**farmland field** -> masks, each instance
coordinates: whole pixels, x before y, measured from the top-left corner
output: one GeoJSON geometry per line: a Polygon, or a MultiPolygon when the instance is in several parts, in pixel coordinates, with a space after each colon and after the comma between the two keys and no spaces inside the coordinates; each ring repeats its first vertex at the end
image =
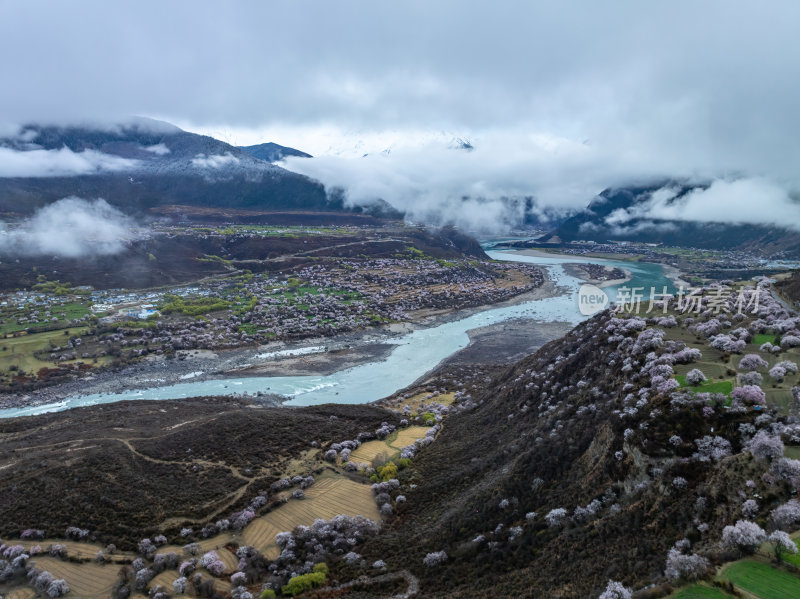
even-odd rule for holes
{"type": "Polygon", "coordinates": [[[727,366],[721,362],[715,362],[706,360],[704,354],[704,358],[695,363],[687,364],[678,364],[674,365],[675,372],[679,375],[683,375],[696,368],[701,370],[709,380],[728,378],[731,376],[727,373],[727,366]]]}
{"type": "Polygon", "coordinates": [[[397,397],[385,400],[382,404],[389,408],[400,409],[407,406],[412,410],[412,414],[426,411],[422,407],[423,404],[428,404],[435,403],[447,406],[451,405],[455,399],[455,392],[440,393],[438,396],[427,392],[423,392],[407,398],[397,397]]]}
{"type": "Polygon", "coordinates": [[[400,429],[385,439],[366,442],[351,452],[350,461],[358,463],[370,463],[377,457],[382,454],[386,454],[388,459],[399,453],[402,448],[412,444],[418,439],[424,437],[429,427],[415,426],[411,426],[403,429],[400,429]]]}
{"type": "Polygon", "coordinates": [[[779,335],[771,334],[755,334],[751,343],[759,346],[763,344],[768,342],[774,344],[778,344],[780,339],[779,335]]]}
{"type": "MultiPolygon", "coordinates": [[[[237,562],[228,560],[224,553],[230,553],[223,547],[228,543],[233,542],[233,535],[229,532],[225,532],[209,538],[196,541],[201,550],[201,554],[213,550],[219,554],[221,560],[229,567],[232,565],[235,569],[237,562]]],[[[158,549],[157,554],[173,552],[183,555],[183,546],[173,545],[166,545],[158,549]]]]}
{"type": "MultiPolygon", "coordinates": [[[[783,560],[788,563],[800,568],[800,551],[796,554],[783,553],[783,560]]],[[[797,546],[800,541],[800,532],[795,532],[790,535],[797,546]]],[[[800,448],[796,447],[788,447],[785,449],[794,449],[796,450],[800,448]]],[[[788,457],[792,457],[796,459],[796,455],[800,455],[798,454],[791,456],[785,452],[788,457]]],[[[800,545],[798,548],[800,550],[800,545]]]]}
{"type": "Polygon", "coordinates": [[[767,404],[772,407],[777,408],[781,414],[788,414],[790,408],[794,403],[793,397],[790,389],[776,389],[763,385],[762,388],[766,395],[767,404]]]}
{"type": "MultiPolygon", "coordinates": [[[[100,544],[94,543],[72,541],[60,539],[44,539],[36,541],[29,541],[23,540],[18,542],[27,549],[37,545],[43,548],[47,548],[50,544],[59,544],[63,545],[70,556],[82,559],[92,559],[104,548],[100,544]]],[[[134,553],[118,552],[113,555],[114,558],[121,559],[127,558],[132,559],[136,557],[134,553]]]]}
{"type": "Polygon", "coordinates": [[[310,525],[319,518],[328,520],[337,515],[361,515],[377,522],[381,519],[369,485],[355,482],[343,477],[326,477],[319,480],[305,491],[306,498],[302,500],[292,499],[282,506],[253,521],[241,534],[240,542],[254,546],[270,559],[274,559],[279,553],[274,538],[279,532],[288,531],[299,525],[310,525]]]}
{"type": "Polygon", "coordinates": [[[730,394],[733,389],[733,381],[729,380],[717,381],[711,379],[697,386],[688,385],[685,378],[685,375],[677,375],[675,378],[680,384],[682,388],[687,388],[695,392],[701,393],[717,393],[730,394]]]}
{"type": "Polygon", "coordinates": [[[54,363],[50,361],[42,361],[33,356],[34,352],[50,347],[51,340],[55,343],[61,343],[71,335],[80,335],[89,329],[83,327],[52,331],[4,339],[0,340],[0,372],[7,372],[11,366],[16,366],[25,371],[37,371],[43,367],[55,367],[54,363]]]}
{"type": "MultiPolygon", "coordinates": [[[[177,570],[167,570],[157,575],[150,583],[149,588],[154,588],[159,585],[166,587],[171,593],[173,589],[172,584],[180,575],[177,570]]],[[[229,592],[231,588],[229,577],[226,575],[221,578],[213,578],[216,590],[224,594],[229,592]]],[[[140,592],[133,595],[134,598],[138,597],[143,598],[148,596],[140,592]]],[[[206,575],[205,579],[210,579],[206,575]]],[[[220,551],[220,557],[223,557],[220,551]]]]}
{"type": "Polygon", "coordinates": [[[696,584],[676,592],[669,596],[669,599],[730,599],[731,596],[719,589],[701,584],[696,584]]]}
{"type": "Polygon", "coordinates": [[[115,564],[105,565],[105,566],[92,563],[73,563],[50,557],[36,557],[30,560],[37,565],[40,569],[48,571],[56,578],[66,580],[71,590],[69,596],[84,599],[106,599],[110,594],[112,588],[116,582],[120,566],[115,564]]]}
{"type": "Polygon", "coordinates": [[[731,581],[737,586],[763,599],[795,599],[800,596],[800,578],[785,571],[773,568],[767,564],[751,560],[742,560],[732,564],[723,570],[721,578],[731,581]]]}
{"type": "Polygon", "coordinates": [[[35,590],[31,587],[23,587],[17,588],[9,592],[5,595],[5,599],[33,599],[36,594],[35,590]]]}

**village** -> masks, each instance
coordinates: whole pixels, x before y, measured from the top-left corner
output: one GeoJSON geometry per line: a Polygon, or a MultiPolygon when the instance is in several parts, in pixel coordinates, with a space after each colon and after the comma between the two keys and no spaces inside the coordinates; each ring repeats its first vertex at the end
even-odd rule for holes
{"type": "Polygon", "coordinates": [[[68,380],[93,370],[124,365],[143,358],[173,357],[175,352],[189,350],[224,350],[315,337],[326,337],[392,323],[413,321],[421,316],[499,302],[535,289],[545,282],[541,270],[532,265],[477,260],[434,258],[414,249],[392,258],[370,257],[322,260],[281,273],[255,273],[239,270],[186,285],[139,290],[123,289],[98,290],[46,280],[29,290],[0,295],[0,390],[18,392],[68,380]]]}

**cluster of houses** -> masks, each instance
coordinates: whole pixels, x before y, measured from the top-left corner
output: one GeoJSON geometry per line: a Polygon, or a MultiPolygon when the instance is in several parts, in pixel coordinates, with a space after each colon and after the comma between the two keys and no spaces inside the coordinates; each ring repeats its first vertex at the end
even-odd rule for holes
{"type": "MultiPolygon", "coordinates": [[[[517,263],[503,263],[401,259],[369,259],[364,260],[344,260],[328,265],[314,265],[292,273],[292,284],[280,276],[256,275],[246,280],[241,278],[214,281],[169,291],[170,296],[179,295],[187,299],[206,298],[226,300],[231,307],[194,317],[174,312],[167,317],[159,317],[159,307],[164,305],[166,292],[103,291],[92,293],[93,312],[108,323],[156,316],[153,327],[127,327],[123,322],[116,330],[86,339],[79,353],[90,357],[120,353],[131,358],[181,349],[225,349],[283,339],[287,340],[331,335],[363,328],[384,322],[408,320],[415,310],[457,308],[497,302],[542,285],[543,275],[535,266],[517,263]]],[[[64,347],[62,351],[75,352],[74,347],[64,347]]]]}

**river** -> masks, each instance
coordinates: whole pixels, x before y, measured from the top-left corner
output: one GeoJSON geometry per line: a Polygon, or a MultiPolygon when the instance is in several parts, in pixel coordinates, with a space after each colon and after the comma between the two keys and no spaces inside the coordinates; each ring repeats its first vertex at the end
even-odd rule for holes
{"type": "MultiPolygon", "coordinates": [[[[564,322],[575,324],[586,318],[578,312],[577,293],[581,281],[566,274],[561,265],[565,263],[585,262],[579,258],[564,256],[541,257],[491,249],[495,245],[489,241],[485,245],[489,256],[495,259],[539,264],[547,268],[552,279],[567,291],[563,295],[488,309],[430,328],[416,330],[401,337],[383,341],[397,346],[386,359],[357,366],[324,376],[241,377],[190,382],[123,392],[73,396],[52,404],[0,410],[0,418],[16,417],[126,400],[161,400],[203,396],[264,393],[284,395],[290,398],[284,405],[303,406],[326,403],[368,403],[390,395],[411,384],[469,343],[468,331],[512,319],[525,318],[546,322],[564,322]]],[[[592,263],[621,268],[632,272],[632,279],[624,285],[636,287],[675,290],[659,264],[591,259],[592,263]]],[[[604,288],[612,301],[616,298],[617,286],[604,288]]]]}

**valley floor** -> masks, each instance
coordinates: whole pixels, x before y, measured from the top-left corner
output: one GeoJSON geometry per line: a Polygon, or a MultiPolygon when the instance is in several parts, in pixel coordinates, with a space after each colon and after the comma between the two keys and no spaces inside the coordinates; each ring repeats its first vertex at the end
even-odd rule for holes
{"type": "MultiPolygon", "coordinates": [[[[459,309],[453,308],[419,310],[409,314],[409,321],[382,325],[364,330],[308,339],[298,342],[276,342],[256,347],[215,350],[178,350],[174,356],[152,355],[119,369],[100,370],[60,384],[23,393],[0,393],[0,409],[52,404],[74,395],[117,393],[130,390],[163,386],[189,381],[196,382],[235,377],[290,376],[318,376],[385,359],[394,348],[392,340],[411,331],[433,327],[478,313],[489,308],[508,306],[560,295],[565,292],[548,279],[540,287],[494,304],[459,309]]],[[[542,344],[566,333],[572,327],[565,323],[547,323],[525,320],[477,329],[470,332],[471,344],[450,359],[453,363],[509,363],[538,349],[542,344]]],[[[254,399],[265,405],[279,405],[283,397],[260,392],[254,399]]]]}

